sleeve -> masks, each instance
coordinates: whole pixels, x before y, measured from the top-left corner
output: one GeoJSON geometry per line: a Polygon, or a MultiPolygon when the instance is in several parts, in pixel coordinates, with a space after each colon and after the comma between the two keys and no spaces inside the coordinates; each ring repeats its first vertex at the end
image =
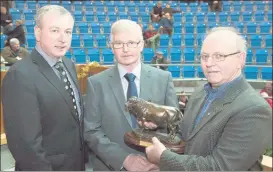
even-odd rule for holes
{"type": "Polygon", "coordinates": [[[86,100],[85,108],[84,131],[84,136],[87,143],[89,147],[110,169],[114,169],[115,171],[119,171],[123,165],[125,158],[130,154],[127,152],[122,148],[121,148],[119,144],[112,142],[111,141],[106,135],[103,130],[101,121],[102,117],[102,115],[99,109],[100,109],[99,100],[99,96],[92,83],[91,79],[92,77],[88,79],[88,80],[86,100]]]}
{"type": "Polygon", "coordinates": [[[240,112],[235,116],[230,119],[223,131],[222,135],[219,140],[212,153],[206,156],[188,155],[179,155],[175,153],[171,152],[167,150],[162,153],[160,160],[160,170],[177,171],[239,171],[246,171],[251,168],[263,153],[266,148],[268,148],[269,144],[272,140],[272,136],[270,132],[272,131],[272,115],[269,108],[265,106],[253,106],[240,112]]]}
{"type": "Polygon", "coordinates": [[[51,165],[47,159],[46,161],[45,155],[46,153],[42,146],[42,131],[40,111],[35,87],[29,79],[22,73],[11,68],[4,78],[2,88],[2,98],[3,108],[4,124],[7,140],[8,146],[16,162],[19,166],[19,168],[25,171],[39,170],[40,171],[51,171],[52,169],[51,165]]]}
{"type": "Polygon", "coordinates": [[[165,104],[166,106],[170,106],[178,108],[179,106],[178,107],[178,102],[175,89],[174,86],[171,74],[168,71],[168,76],[166,89],[165,96],[165,104]]]}

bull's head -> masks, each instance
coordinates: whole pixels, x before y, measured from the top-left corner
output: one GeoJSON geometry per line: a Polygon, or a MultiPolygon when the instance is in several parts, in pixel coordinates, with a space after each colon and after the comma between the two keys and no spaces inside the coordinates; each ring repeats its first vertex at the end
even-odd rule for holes
{"type": "Polygon", "coordinates": [[[131,111],[136,104],[137,104],[138,100],[138,98],[136,97],[133,97],[129,98],[129,99],[125,104],[125,110],[127,111],[131,111]]]}

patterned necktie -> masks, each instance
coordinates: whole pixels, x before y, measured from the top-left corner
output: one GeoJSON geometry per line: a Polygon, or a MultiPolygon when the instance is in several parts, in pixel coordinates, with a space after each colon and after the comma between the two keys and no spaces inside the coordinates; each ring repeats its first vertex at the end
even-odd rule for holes
{"type": "Polygon", "coordinates": [[[60,77],[61,79],[64,84],[64,86],[66,90],[69,94],[71,98],[73,105],[73,107],[75,111],[75,113],[79,120],[79,117],[76,101],[74,92],[72,88],[72,86],[69,80],[68,81],[68,77],[66,71],[64,70],[64,66],[62,62],[60,61],[59,61],[55,64],[55,68],[59,71],[60,75],[60,77]]]}
{"type": "MultiPolygon", "coordinates": [[[[129,98],[134,96],[137,97],[138,97],[137,89],[136,85],[134,81],[136,77],[135,75],[131,73],[126,73],[128,74],[124,74],[126,75],[124,76],[128,82],[127,98],[128,101],[129,99],[129,98]]],[[[132,114],[131,113],[132,127],[132,128],[136,128],[136,117],[132,114]]]]}

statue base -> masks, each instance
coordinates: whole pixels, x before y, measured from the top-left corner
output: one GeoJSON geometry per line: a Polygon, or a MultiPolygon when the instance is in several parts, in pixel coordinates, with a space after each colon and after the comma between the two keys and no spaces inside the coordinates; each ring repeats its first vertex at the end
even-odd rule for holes
{"type": "Polygon", "coordinates": [[[184,152],[184,142],[182,141],[177,137],[173,138],[175,139],[170,139],[169,135],[167,134],[156,132],[157,131],[145,130],[141,131],[141,129],[135,129],[134,131],[128,132],[124,135],[124,140],[126,144],[134,149],[139,150],[137,151],[145,152],[145,148],[152,145],[152,137],[157,137],[165,146],[168,149],[179,154],[183,154],[184,152]]]}

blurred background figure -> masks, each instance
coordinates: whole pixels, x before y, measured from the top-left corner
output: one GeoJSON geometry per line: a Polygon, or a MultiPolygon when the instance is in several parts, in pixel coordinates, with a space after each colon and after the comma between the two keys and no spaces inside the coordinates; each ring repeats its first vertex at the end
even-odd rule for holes
{"type": "Polygon", "coordinates": [[[166,3],[166,7],[164,8],[162,13],[164,14],[169,13],[171,17],[172,17],[174,13],[181,12],[180,10],[176,10],[172,8],[171,9],[170,3],[166,3]]]}
{"type": "Polygon", "coordinates": [[[144,39],[146,42],[146,46],[149,47],[153,48],[154,52],[157,48],[159,43],[160,35],[158,31],[156,31],[152,24],[149,24],[149,26],[148,31],[147,29],[144,33],[144,39]]]}
{"type": "Polygon", "coordinates": [[[1,33],[4,33],[5,34],[11,30],[12,30],[12,18],[11,16],[7,11],[6,7],[2,6],[0,7],[1,9],[1,33]]]}
{"type": "Polygon", "coordinates": [[[263,88],[260,92],[261,96],[265,98],[265,99],[269,104],[272,109],[273,109],[272,93],[272,81],[268,81],[265,86],[264,89],[263,88]]]}
{"type": "Polygon", "coordinates": [[[25,45],[26,38],[25,37],[25,32],[23,28],[23,21],[21,20],[16,20],[16,24],[15,28],[11,31],[7,33],[7,40],[9,43],[9,40],[13,38],[17,38],[19,40],[21,48],[22,47],[26,46],[25,45]]]}
{"type": "Polygon", "coordinates": [[[22,47],[20,47],[20,43],[18,39],[16,38],[11,38],[9,42],[9,46],[3,47],[5,48],[1,51],[1,55],[5,60],[5,61],[9,63],[6,65],[11,65],[15,63],[16,61],[20,60],[25,57],[29,55],[29,54],[28,50],[22,47]]]}
{"type": "Polygon", "coordinates": [[[165,13],[167,14],[164,14],[162,18],[161,18],[159,22],[160,28],[160,34],[166,34],[166,33],[170,36],[172,35],[173,25],[173,21],[169,13],[165,13]]]}
{"type": "Polygon", "coordinates": [[[222,10],[222,2],[219,0],[217,1],[208,1],[208,4],[210,8],[210,11],[217,12],[223,11],[222,10]]]}
{"type": "MultiPolygon", "coordinates": [[[[151,64],[167,64],[169,63],[165,57],[163,56],[163,52],[159,50],[158,51],[157,49],[156,54],[153,58],[151,62],[151,64]]],[[[154,67],[164,70],[167,70],[168,66],[164,66],[158,65],[154,67]]]]}
{"type": "Polygon", "coordinates": [[[162,2],[161,1],[157,2],[157,3],[153,8],[151,13],[149,14],[151,14],[151,18],[152,22],[157,22],[161,19],[162,15],[162,2]]]}
{"type": "Polygon", "coordinates": [[[179,97],[179,107],[180,111],[184,114],[184,111],[186,107],[186,105],[188,101],[188,97],[186,96],[184,91],[182,91],[180,96],[179,97]]]}

